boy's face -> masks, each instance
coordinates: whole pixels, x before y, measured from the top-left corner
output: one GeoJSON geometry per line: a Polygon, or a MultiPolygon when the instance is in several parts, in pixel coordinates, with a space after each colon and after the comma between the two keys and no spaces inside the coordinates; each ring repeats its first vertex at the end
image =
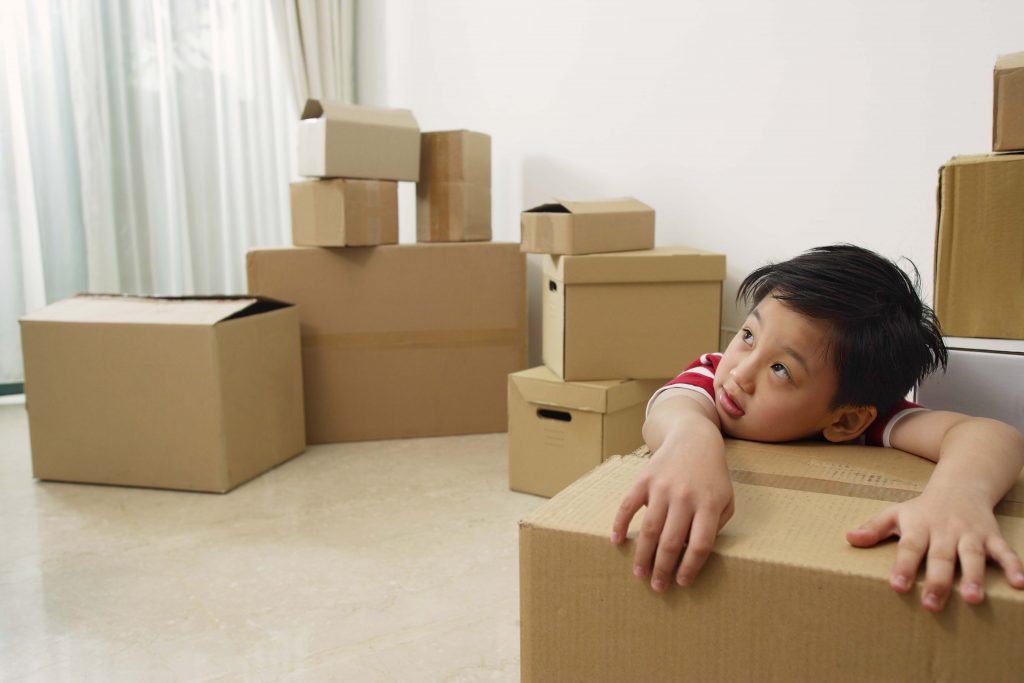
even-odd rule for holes
{"type": "Polygon", "coordinates": [[[790,441],[818,435],[835,418],[830,406],[838,386],[837,374],[827,354],[829,332],[826,322],[801,315],[773,297],[769,296],[757,304],[725,351],[714,378],[715,404],[725,434],[733,437],[766,442],[790,441]]]}

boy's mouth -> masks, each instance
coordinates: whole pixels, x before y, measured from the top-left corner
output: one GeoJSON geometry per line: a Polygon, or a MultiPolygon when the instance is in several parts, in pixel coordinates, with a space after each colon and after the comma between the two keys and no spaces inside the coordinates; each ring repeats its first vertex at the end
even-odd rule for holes
{"type": "Polygon", "coordinates": [[[745,412],[726,391],[723,387],[719,393],[718,400],[724,411],[730,416],[736,418],[742,417],[745,413],[745,412]]]}

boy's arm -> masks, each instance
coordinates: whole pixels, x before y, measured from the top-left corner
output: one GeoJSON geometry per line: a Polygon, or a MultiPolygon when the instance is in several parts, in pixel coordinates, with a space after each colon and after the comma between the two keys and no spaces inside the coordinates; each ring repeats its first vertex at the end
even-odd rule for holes
{"type": "Polygon", "coordinates": [[[938,464],[920,496],[889,508],[846,536],[851,544],[863,547],[871,546],[893,535],[900,537],[890,584],[898,592],[907,592],[912,585],[921,561],[926,559],[926,573],[922,604],[931,611],[939,611],[948,599],[958,558],[962,573],[960,588],[962,599],[975,604],[984,600],[983,583],[986,559],[990,557],[1001,565],[1011,586],[1024,589],[1024,568],[1017,554],[1003,539],[993,512],[994,507],[1016,481],[1024,464],[1024,436],[1014,428],[998,421],[942,411],[923,411],[906,416],[893,427],[889,442],[893,447],[927,458],[938,464]]]}
{"type": "Polygon", "coordinates": [[[639,578],[651,577],[651,586],[657,591],[664,591],[674,576],[679,585],[688,585],[695,579],[710,553],[718,530],[728,521],[733,511],[733,492],[725,460],[724,445],[714,405],[700,394],[685,390],[664,392],[655,399],[643,428],[644,438],[652,453],[650,462],[624,498],[613,522],[612,542],[618,544],[625,540],[630,520],[646,504],[647,510],[636,545],[633,573],[639,578]]]}

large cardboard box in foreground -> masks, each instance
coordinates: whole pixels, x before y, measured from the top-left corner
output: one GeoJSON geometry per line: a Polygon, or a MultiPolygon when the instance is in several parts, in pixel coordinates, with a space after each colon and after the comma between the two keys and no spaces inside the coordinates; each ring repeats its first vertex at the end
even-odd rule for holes
{"type": "Polygon", "coordinates": [[[577,201],[561,200],[529,209],[521,213],[521,248],[523,252],[573,255],[651,249],[655,244],[655,212],[651,207],[633,198],[623,198],[592,201],[577,201]]]}
{"type": "Polygon", "coordinates": [[[248,253],[248,285],[251,292],[296,302],[301,322],[307,437],[313,443],[506,431],[507,426],[506,399],[507,375],[526,367],[525,258],[514,243],[428,243],[340,249],[297,248],[255,249],[248,253]]]}
{"type": "Polygon", "coordinates": [[[936,372],[923,380],[917,388],[915,400],[931,409],[948,410],[1001,420],[1024,432],[1024,340],[995,340],[951,337],[945,339],[948,352],[948,364],[945,372],[936,372]]]}
{"type": "Polygon", "coordinates": [[[293,244],[301,246],[367,246],[398,243],[398,196],[397,182],[335,178],[330,179],[298,181],[290,184],[292,228],[293,244]]]}
{"type": "Polygon", "coordinates": [[[298,129],[298,173],[303,176],[356,178],[401,181],[417,181],[419,172],[420,130],[411,111],[400,109],[384,109],[351,105],[334,101],[309,99],[304,107],[298,129]]]}
{"type": "Polygon", "coordinates": [[[993,138],[992,147],[993,151],[1011,151],[1024,150],[1024,52],[999,56],[994,69],[993,126],[993,138]]]}
{"type": "Polygon", "coordinates": [[[491,239],[491,137],[483,133],[463,130],[422,133],[420,175],[417,185],[417,241],[487,241],[491,239]]]}
{"type": "Polygon", "coordinates": [[[948,336],[1015,339],[1024,339],[1024,241],[1024,154],[956,156],[941,169],[940,176],[935,275],[935,308],[943,333],[948,336]]]}
{"type": "Polygon", "coordinates": [[[542,362],[563,379],[573,381],[622,378],[647,379],[673,377],[702,353],[717,350],[720,342],[721,283],[725,275],[725,256],[686,247],[664,247],[648,250],[601,254],[543,257],[542,362]]]}
{"type": "Polygon", "coordinates": [[[509,487],[514,490],[550,497],[612,455],[631,451],[643,443],[642,428],[646,403],[654,392],[666,380],[615,380],[580,382],[564,382],[544,365],[509,375],[508,421],[509,487]]]}
{"type": "Polygon", "coordinates": [[[21,319],[26,395],[34,475],[41,479],[219,492],[224,492],[303,451],[304,441],[298,314],[293,305],[259,298],[157,298],[81,295],[51,305],[21,319]]]}
{"type": "MultiPolygon", "coordinates": [[[[892,503],[917,495],[934,467],[925,460],[892,449],[811,444],[768,445],[727,440],[727,455],[735,489],[736,513],[717,538],[714,551],[694,585],[658,594],[631,573],[634,543],[643,515],[636,516],[626,543],[616,548],[609,540],[612,521],[623,496],[648,460],[637,456],[614,457],[540,507],[520,523],[521,665],[522,681],[1017,681],[1024,670],[1020,633],[1024,632],[1024,592],[1012,590],[997,567],[987,569],[985,604],[969,607],[955,593],[941,613],[933,615],[920,605],[920,587],[900,596],[887,585],[897,547],[893,542],[869,549],[849,547],[844,535],[892,503]]],[[[1024,486],[1019,482],[997,509],[1001,528],[1012,547],[1024,549],[1024,486]]]]}

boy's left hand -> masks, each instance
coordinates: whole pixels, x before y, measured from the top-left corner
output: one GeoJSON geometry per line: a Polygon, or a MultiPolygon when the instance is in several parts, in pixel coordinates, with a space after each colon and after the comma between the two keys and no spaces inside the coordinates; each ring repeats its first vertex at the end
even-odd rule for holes
{"type": "Polygon", "coordinates": [[[952,588],[957,561],[961,568],[960,592],[963,601],[976,605],[984,600],[984,580],[986,560],[990,557],[1001,566],[1010,585],[1018,589],[1024,589],[1024,566],[1017,554],[1003,538],[992,509],[960,493],[926,491],[916,498],[891,506],[857,529],[847,532],[848,543],[858,547],[869,547],[893,536],[899,536],[896,559],[890,579],[890,586],[899,593],[910,591],[922,561],[926,562],[922,605],[929,610],[937,613],[946,603],[952,588]]]}

